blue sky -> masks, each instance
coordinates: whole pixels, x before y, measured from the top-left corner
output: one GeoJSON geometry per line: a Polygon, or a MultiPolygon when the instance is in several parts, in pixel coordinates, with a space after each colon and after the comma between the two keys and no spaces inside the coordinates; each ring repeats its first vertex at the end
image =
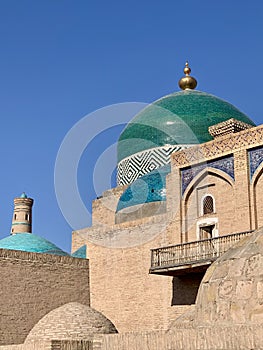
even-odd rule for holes
{"type": "MultiPolygon", "coordinates": [[[[116,103],[137,101],[149,103],[162,96],[178,90],[177,81],[181,77],[185,60],[189,60],[193,75],[198,79],[198,90],[207,91],[231,102],[248,115],[258,124],[262,123],[263,115],[261,110],[263,73],[261,67],[263,59],[263,2],[259,0],[253,1],[180,1],[139,1],[37,0],[0,0],[0,56],[1,176],[0,238],[9,234],[14,197],[25,191],[35,199],[33,232],[52,241],[66,250],[70,250],[71,228],[62,215],[56,200],[54,185],[54,167],[57,153],[64,136],[82,117],[102,107],[116,103]]],[[[90,186],[89,166],[84,155],[79,168],[80,192],[84,203],[89,207],[94,195],[90,186]]],[[[110,137],[115,141],[120,130],[116,129],[110,137]]],[[[94,155],[96,146],[94,142],[94,155]]]]}

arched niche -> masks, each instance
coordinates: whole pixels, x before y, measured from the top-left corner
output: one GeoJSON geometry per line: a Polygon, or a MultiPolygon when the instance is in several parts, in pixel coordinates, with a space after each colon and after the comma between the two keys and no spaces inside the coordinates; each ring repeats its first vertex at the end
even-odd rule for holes
{"type": "Polygon", "coordinates": [[[251,180],[252,194],[253,198],[252,202],[254,207],[254,215],[255,229],[259,228],[259,227],[263,226],[263,191],[262,193],[263,185],[263,175],[262,177],[263,171],[263,164],[261,164],[256,171],[253,176],[251,180]]]}
{"type": "Polygon", "coordinates": [[[222,171],[217,169],[208,167],[195,176],[186,189],[182,201],[182,229],[185,236],[185,241],[192,241],[200,238],[199,227],[196,227],[200,224],[205,229],[206,225],[214,225],[213,232],[213,236],[227,234],[232,232],[233,220],[233,213],[235,213],[234,186],[234,182],[232,178],[222,171]],[[212,213],[204,213],[203,208],[203,201],[206,196],[212,197],[214,207],[212,213]]]}

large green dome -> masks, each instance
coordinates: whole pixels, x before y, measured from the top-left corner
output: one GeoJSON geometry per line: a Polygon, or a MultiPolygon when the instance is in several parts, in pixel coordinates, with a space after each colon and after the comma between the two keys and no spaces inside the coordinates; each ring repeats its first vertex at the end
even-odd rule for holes
{"type": "Polygon", "coordinates": [[[221,99],[210,94],[194,90],[185,90],[171,94],[160,99],[148,106],[135,117],[126,127],[120,136],[118,144],[118,163],[128,157],[135,154],[152,148],[170,145],[189,145],[206,142],[212,139],[208,131],[208,127],[232,118],[253,125],[255,125],[251,119],[231,104],[221,99]]]}

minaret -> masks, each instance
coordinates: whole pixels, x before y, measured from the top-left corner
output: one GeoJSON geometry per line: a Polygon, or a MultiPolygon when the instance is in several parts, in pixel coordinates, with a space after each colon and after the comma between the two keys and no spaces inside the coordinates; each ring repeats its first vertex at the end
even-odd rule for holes
{"type": "Polygon", "coordinates": [[[190,77],[191,69],[188,62],[187,63],[186,61],[184,70],[185,76],[180,79],[178,83],[179,87],[183,90],[187,90],[191,89],[192,90],[196,88],[197,84],[197,82],[195,78],[191,76],[190,77]]]}
{"type": "Polygon", "coordinates": [[[32,213],[33,199],[27,197],[27,196],[24,191],[20,197],[14,199],[14,210],[12,222],[11,234],[26,233],[32,233],[32,213]]]}

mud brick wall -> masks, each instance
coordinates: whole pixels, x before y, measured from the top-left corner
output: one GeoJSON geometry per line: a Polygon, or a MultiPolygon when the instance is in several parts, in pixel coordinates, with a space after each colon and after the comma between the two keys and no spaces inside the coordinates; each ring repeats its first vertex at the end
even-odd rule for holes
{"type": "Polygon", "coordinates": [[[89,290],[89,269],[88,260],[69,257],[25,252],[0,249],[0,345],[15,344],[22,344],[32,327],[46,314],[55,308],[69,302],[77,302],[89,305],[90,301],[89,290]]]}

